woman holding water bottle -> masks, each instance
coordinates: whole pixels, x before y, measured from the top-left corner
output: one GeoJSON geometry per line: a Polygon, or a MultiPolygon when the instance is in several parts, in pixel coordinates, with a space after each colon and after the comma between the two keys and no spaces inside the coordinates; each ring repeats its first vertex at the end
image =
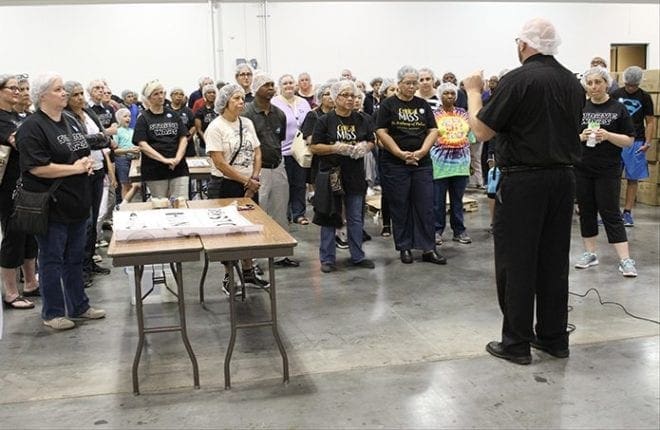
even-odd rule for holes
{"type": "Polygon", "coordinates": [[[582,158],[575,166],[576,184],[576,192],[579,209],[580,225],[585,251],[574,266],[580,270],[599,264],[596,252],[596,240],[598,233],[597,215],[600,214],[609,243],[613,244],[620,260],[618,269],[625,277],[637,277],[634,259],[630,258],[626,233],[619,208],[621,168],[621,149],[633,143],[634,130],[631,119],[624,105],[610,98],[607,91],[611,83],[609,72],[601,67],[593,67],[583,74],[582,83],[587,91],[588,99],[584,106],[580,139],[584,144],[582,158]]]}

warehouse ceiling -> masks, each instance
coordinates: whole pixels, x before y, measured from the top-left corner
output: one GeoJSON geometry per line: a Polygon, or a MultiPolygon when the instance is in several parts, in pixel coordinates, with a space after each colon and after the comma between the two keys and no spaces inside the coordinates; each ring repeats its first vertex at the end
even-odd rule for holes
{"type": "MultiPolygon", "coordinates": [[[[107,0],[4,0],[0,0],[0,6],[29,6],[62,5],[107,4],[125,4],[148,3],[209,3],[209,0],[118,0],[111,1],[107,0]]],[[[547,0],[543,1],[531,1],[538,3],[601,3],[624,4],[628,3],[635,4],[657,4],[659,0],[584,0],[580,1],[562,0],[547,0]]],[[[350,1],[322,0],[268,0],[268,3],[296,3],[319,2],[341,2],[350,3],[350,1]]],[[[215,3],[260,3],[263,1],[229,0],[211,0],[215,3]]],[[[361,0],[361,2],[372,2],[376,3],[391,2],[400,2],[400,0],[361,0]]],[[[453,2],[449,0],[416,0],[424,2],[453,2]]],[[[490,3],[516,3],[503,0],[491,0],[490,3]]],[[[484,2],[480,0],[463,0],[461,1],[484,2]]]]}

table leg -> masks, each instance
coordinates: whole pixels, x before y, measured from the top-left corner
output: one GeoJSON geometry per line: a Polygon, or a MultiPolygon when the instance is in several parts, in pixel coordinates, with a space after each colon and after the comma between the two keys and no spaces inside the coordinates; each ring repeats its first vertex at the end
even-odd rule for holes
{"type": "Polygon", "coordinates": [[[229,275],[229,282],[230,280],[229,288],[230,294],[229,298],[230,314],[230,320],[231,330],[230,339],[226,354],[224,366],[225,385],[225,389],[231,389],[230,370],[230,363],[236,338],[237,326],[237,320],[235,312],[235,299],[236,289],[233,265],[230,265],[231,269],[229,275]]]}
{"type": "Polygon", "coordinates": [[[278,331],[277,320],[276,290],[274,263],[274,258],[270,257],[268,260],[269,268],[269,276],[270,286],[268,290],[271,303],[271,310],[272,330],[283,361],[283,382],[289,382],[289,374],[288,357],[278,331]]]}
{"type": "Polygon", "coordinates": [[[200,389],[198,365],[196,358],[187,335],[187,331],[185,313],[185,307],[184,294],[182,270],[182,262],[176,262],[176,269],[174,275],[177,286],[178,298],[178,304],[182,339],[193,366],[193,371],[194,387],[200,389]]]}
{"type": "Polygon", "coordinates": [[[205,279],[208,271],[209,265],[209,259],[208,255],[205,251],[204,254],[204,265],[202,275],[200,280],[199,289],[199,299],[201,304],[204,304],[204,293],[205,279]]]}
{"type": "Polygon", "coordinates": [[[139,395],[138,367],[145,338],[142,293],[141,283],[143,271],[143,266],[134,266],[135,299],[136,303],[136,311],[138,326],[138,343],[134,359],[132,368],[133,390],[135,395],[139,395]]]}

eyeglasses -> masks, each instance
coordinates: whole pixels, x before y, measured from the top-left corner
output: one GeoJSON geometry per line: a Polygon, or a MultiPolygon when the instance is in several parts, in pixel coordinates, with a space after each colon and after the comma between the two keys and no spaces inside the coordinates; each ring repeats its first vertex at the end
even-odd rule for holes
{"type": "Polygon", "coordinates": [[[352,98],[354,99],[358,97],[354,94],[348,93],[342,93],[338,95],[344,98],[352,98]]]}
{"type": "Polygon", "coordinates": [[[238,76],[241,77],[249,77],[253,75],[252,73],[248,72],[242,72],[244,73],[239,73],[238,76]]]}
{"type": "Polygon", "coordinates": [[[401,84],[405,86],[415,86],[419,83],[416,81],[402,81],[401,84]]]}
{"type": "Polygon", "coordinates": [[[331,93],[327,92],[325,93],[323,93],[322,96],[331,96],[331,93]]]}
{"type": "Polygon", "coordinates": [[[0,88],[1,89],[7,89],[13,92],[19,92],[20,90],[21,89],[17,86],[4,86],[0,88]]]}
{"type": "Polygon", "coordinates": [[[15,76],[17,80],[21,81],[22,80],[27,80],[29,77],[30,76],[26,73],[22,74],[19,74],[15,76]]]}
{"type": "Polygon", "coordinates": [[[112,93],[110,92],[105,92],[102,94],[107,95],[112,95],[112,93]]]}

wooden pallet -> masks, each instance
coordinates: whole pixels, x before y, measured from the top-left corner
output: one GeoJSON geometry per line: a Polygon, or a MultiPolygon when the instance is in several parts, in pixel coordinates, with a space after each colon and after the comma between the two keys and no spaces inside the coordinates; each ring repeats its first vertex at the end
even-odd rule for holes
{"type": "MultiPolygon", "coordinates": [[[[366,197],[366,203],[370,212],[378,213],[381,209],[381,196],[378,194],[366,197]]],[[[463,210],[466,212],[473,212],[478,210],[478,201],[475,199],[463,196],[463,210]]],[[[447,207],[449,204],[449,200],[447,197],[447,207]]]]}

